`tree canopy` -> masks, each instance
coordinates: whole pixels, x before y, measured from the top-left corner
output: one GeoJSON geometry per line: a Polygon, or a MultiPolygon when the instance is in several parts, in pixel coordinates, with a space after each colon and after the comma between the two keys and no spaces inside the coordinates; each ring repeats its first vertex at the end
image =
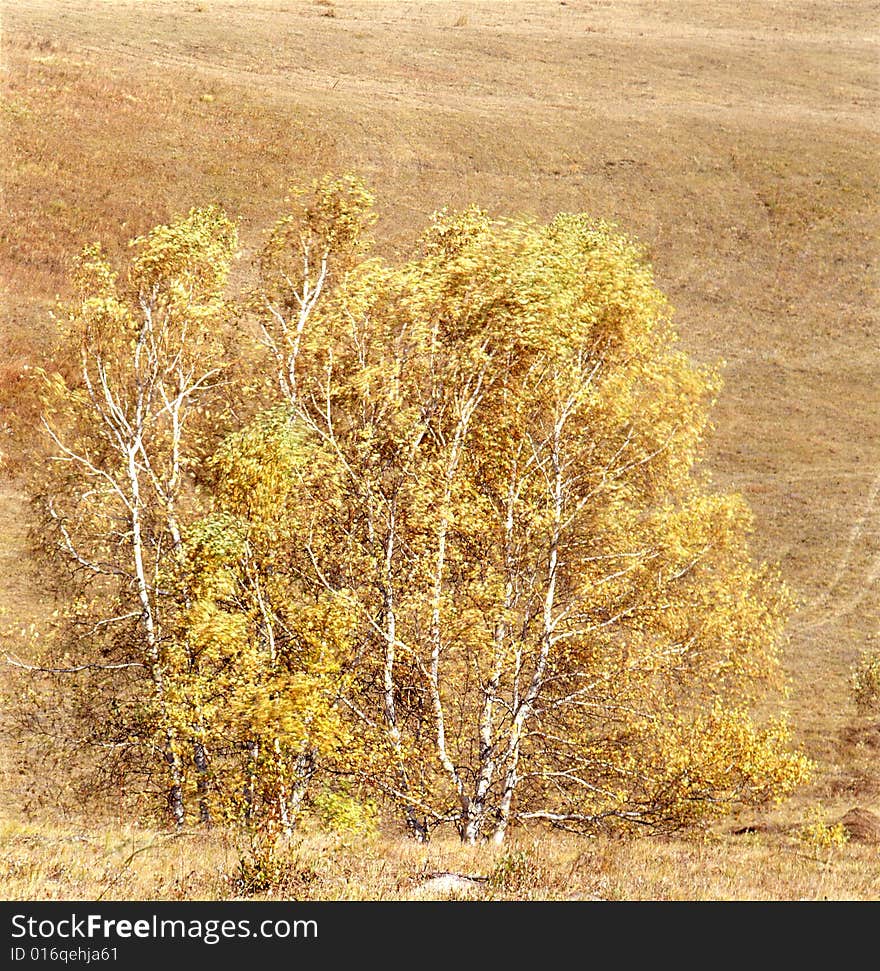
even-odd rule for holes
{"type": "MultiPolygon", "coordinates": [[[[129,653],[152,672],[152,731],[181,816],[193,785],[202,820],[229,814],[287,831],[321,792],[397,806],[412,833],[423,839],[438,825],[456,825],[463,840],[504,839],[510,825],[538,820],[586,833],[604,827],[674,829],[784,796],[808,774],[807,760],[791,749],[785,722],[755,715],[780,684],[778,651],[792,601],[774,566],[752,562],[747,545],[753,519],[742,497],[716,491],[698,463],[720,375],[683,354],[642,250],[612,226],[575,213],[550,220],[492,219],[479,209],[436,213],[413,258],[397,264],[369,254],[372,196],[356,178],[326,179],[294,195],[256,261],[253,287],[233,304],[219,298],[235,237],[221,213],[202,210],[147,237],[129,272],[131,298],[118,298],[111,269],[90,250],[85,296],[71,317],[84,356],[80,386],[49,379],[50,432],[67,491],[89,505],[91,529],[74,535],[59,508],[58,480],[43,481],[46,535],[88,587],[98,562],[139,635],[129,653]],[[220,374],[227,374],[223,423],[183,411],[220,374]],[[138,337],[159,320],[175,322],[171,338],[138,337]],[[89,370],[107,345],[117,349],[112,366],[89,370]],[[141,420],[151,439],[125,437],[141,420]],[[143,347],[156,358],[145,385],[143,347]]],[[[105,605],[90,601],[96,624],[105,605]]]]}

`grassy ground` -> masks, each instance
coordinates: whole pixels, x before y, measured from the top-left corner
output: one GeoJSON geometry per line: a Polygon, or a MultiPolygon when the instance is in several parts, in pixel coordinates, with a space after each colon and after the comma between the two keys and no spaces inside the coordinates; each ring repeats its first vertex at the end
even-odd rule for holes
{"type": "MultiPolygon", "coordinates": [[[[27,370],[51,355],[55,296],[64,294],[71,258],[83,244],[98,238],[119,253],[131,237],[191,205],[219,201],[240,221],[245,258],[281,204],[288,182],[332,171],[357,171],[373,183],[383,214],[377,233],[386,253],[406,248],[435,207],[477,202],[496,213],[583,210],[615,220],[649,247],[660,284],[672,298],[683,343],[698,359],[727,361],[709,463],[718,485],[743,491],[756,512],[755,553],[778,561],[803,600],[785,655],[793,689],[788,704],[800,741],[820,764],[816,779],[781,815],[794,825],[819,803],[833,818],[854,804],[880,810],[880,736],[872,724],[855,720],[846,682],[859,651],[877,642],[880,562],[880,394],[877,389],[878,67],[874,4],[867,2],[697,2],[518,2],[296,2],[292,0],[18,0],[2,4],[2,208],[0,212],[0,452],[7,457],[0,492],[0,619],[18,630],[52,607],[28,567],[24,537],[28,514],[15,476],[26,461],[28,425],[27,370]]],[[[608,865],[611,896],[877,896],[863,848],[843,847],[830,861],[809,862],[782,837],[726,838],[710,843],[595,844],[608,865]]],[[[22,786],[13,757],[3,756],[1,805],[10,821],[3,854],[33,853],[33,867],[7,893],[92,894],[120,860],[91,832],[84,843],[50,829],[53,821],[21,822],[22,786]]],[[[139,855],[112,892],[169,894],[173,860],[192,851],[175,844],[139,855]]],[[[599,852],[552,838],[537,851],[560,863],[545,888],[555,895],[570,854],[599,852]]],[[[388,838],[374,856],[415,866],[416,852],[388,838]]],[[[200,868],[197,893],[221,893],[200,868]]],[[[358,869],[358,894],[380,886],[358,869]]],[[[197,856],[223,854],[200,846],[197,856]]]]}
{"type": "Polygon", "coordinates": [[[638,840],[630,842],[557,836],[521,836],[504,848],[463,846],[456,840],[439,840],[426,847],[394,837],[346,840],[313,834],[295,840],[270,890],[254,882],[249,868],[241,869],[240,860],[249,860],[246,848],[220,833],[172,836],[127,826],[98,831],[7,826],[0,830],[1,893],[8,899],[205,899],[289,897],[295,899],[657,899],[759,899],[770,900],[875,899],[880,893],[876,846],[817,847],[790,834],[721,835],[699,840],[638,840]],[[451,873],[472,878],[445,885],[437,879],[451,873]]]}

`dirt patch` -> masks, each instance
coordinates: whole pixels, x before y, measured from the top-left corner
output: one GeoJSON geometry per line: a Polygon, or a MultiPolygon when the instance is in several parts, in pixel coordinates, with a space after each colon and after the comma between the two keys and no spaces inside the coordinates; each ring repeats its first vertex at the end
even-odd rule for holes
{"type": "Polygon", "coordinates": [[[880,815],[863,808],[855,807],[845,814],[840,821],[852,841],[870,845],[880,845],[880,815]]]}
{"type": "Polygon", "coordinates": [[[783,834],[789,832],[792,828],[791,826],[778,823],[754,823],[731,830],[731,834],[737,836],[757,834],[772,835],[783,834]]]}
{"type": "Polygon", "coordinates": [[[844,745],[861,748],[866,748],[871,750],[880,751],[880,724],[864,726],[849,726],[841,732],[841,740],[844,745]]]}

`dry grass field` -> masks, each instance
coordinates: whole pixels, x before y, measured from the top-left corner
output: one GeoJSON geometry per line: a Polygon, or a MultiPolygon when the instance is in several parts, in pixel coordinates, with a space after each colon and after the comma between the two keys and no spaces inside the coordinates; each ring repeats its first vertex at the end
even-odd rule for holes
{"type": "MultiPolygon", "coordinates": [[[[871,898],[880,896],[878,847],[816,848],[793,835],[816,808],[833,821],[854,805],[880,811],[880,726],[856,718],[847,682],[855,658],[880,638],[880,390],[878,382],[878,143],[878,3],[867,0],[495,0],[399,0],[3,0],[0,24],[2,203],[0,210],[0,580],[0,624],[17,631],[52,608],[26,555],[27,510],[18,476],[28,456],[27,370],[52,357],[55,299],[64,295],[72,256],[96,238],[118,253],[134,235],[194,205],[219,201],[239,222],[245,258],[277,212],[288,183],[332,171],[355,171],[369,180],[379,199],[378,245],[388,253],[407,249],[434,208],[476,203],[496,214],[583,211],[612,220],[647,245],[661,287],[670,295],[684,347],[701,361],[726,361],[708,463],[717,485],[742,491],[756,512],[755,555],[776,560],[802,600],[785,651],[791,691],[787,704],[799,741],[818,764],[816,778],[792,802],[756,822],[767,831],[732,837],[732,825],[704,840],[616,842],[529,834],[504,851],[466,851],[449,842],[418,849],[393,835],[357,850],[317,835],[304,838],[286,892],[309,897],[409,896],[423,874],[447,869],[493,877],[476,883],[480,896],[871,898]]],[[[0,768],[0,897],[234,896],[234,850],[218,836],[167,837],[123,825],[99,831],[43,811],[26,819],[14,737],[5,737],[0,768]]],[[[16,672],[0,670],[11,692],[16,672]]]]}

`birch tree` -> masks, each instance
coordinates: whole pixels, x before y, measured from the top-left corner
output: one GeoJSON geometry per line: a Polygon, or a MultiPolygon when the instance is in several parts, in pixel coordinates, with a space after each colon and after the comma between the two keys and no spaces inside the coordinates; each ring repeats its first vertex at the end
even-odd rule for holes
{"type": "Polygon", "coordinates": [[[481,211],[437,214],[421,257],[399,267],[378,260],[342,261],[330,283],[334,249],[312,230],[343,210],[348,255],[360,235],[369,201],[359,186],[326,183],[315,188],[313,210],[281,222],[263,258],[264,279],[273,281],[255,304],[291,422],[301,427],[311,453],[292,495],[303,524],[289,555],[311,593],[356,604],[359,629],[349,714],[386,757],[371,782],[401,805],[411,831],[422,838],[436,825],[453,823],[464,841],[503,840],[510,824],[538,820],[584,832],[604,826],[674,828],[703,820],[738,804],[757,804],[784,794],[806,775],[807,762],[789,749],[783,722],[757,723],[752,705],[778,682],[777,650],[789,608],[789,597],[774,568],[752,563],[746,547],[751,518],[741,497],[716,493],[695,466],[719,379],[712,369],[695,365],[678,349],[664,301],[637,247],[608,225],[562,215],[545,226],[522,221],[492,223],[481,211]],[[299,259],[302,273],[286,273],[299,259]]]}
{"type": "Polygon", "coordinates": [[[128,676],[100,701],[107,707],[96,716],[115,726],[115,744],[165,779],[168,806],[176,826],[186,820],[185,789],[191,766],[204,773],[206,758],[198,719],[191,718],[172,675],[180,645],[171,637],[166,617],[173,598],[163,582],[172,563],[182,555],[184,527],[200,504],[190,473],[204,443],[205,409],[224,367],[223,328],[228,312],[223,293],[236,245],[236,228],[219,210],[202,208],[133,242],[135,256],[121,279],[98,246],[84,251],[76,277],[77,298],[71,307],[65,346],[73,357],[65,378],[58,372],[45,377],[43,427],[49,439],[48,463],[36,475],[35,489],[44,524],[37,541],[66,570],[65,605],[75,619],[87,668],[100,668],[128,676]]]}
{"type": "Polygon", "coordinates": [[[299,427],[289,421],[285,409],[262,413],[248,427],[228,435],[213,454],[203,475],[214,500],[211,512],[190,527],[173,585],[184,594],[177,618],[179,641],[188,645],[187,663],[175,669],[175,682],[200,717],[206,746],[211,752],[211,807],[217,817],[244,828],[268,846],[292,834],[307,803],[315,776],[326,788],[328,769],[349,771],[357,763],[359,746],[339,700],[347,695],[352,611],[343,596],[310,596],[288,554],[301,525],[297,503],[291,501],[302,463],[309,459],[299,427]]]}

